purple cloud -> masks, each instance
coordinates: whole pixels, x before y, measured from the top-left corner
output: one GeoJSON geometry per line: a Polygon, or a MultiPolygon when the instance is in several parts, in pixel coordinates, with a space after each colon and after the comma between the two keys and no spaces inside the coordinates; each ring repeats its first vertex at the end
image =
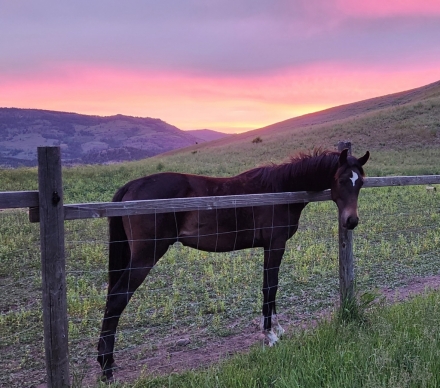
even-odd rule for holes
{"type": "Polygon", "coordinates": [[[308,64],[335,61],[377,65],[413,61],[427,56],[431,58],[439,56],[440,12],[431,16],[414,16],[402,15],[376,18],[359,15],[344,15],[335,3],[323,0],[305,1],[269,1],[265,0],[217,1],[120,1],[109,0],[64,2],[43,0],[38,2],[0,0],[0,23],[3,32],[0,36],[0,49],[2,53],[0,72],[31,71],[67,62],[106,64],[128,68],[178,71],[190,73],[244,76],[248,74],[271,72],[308,64]]]}

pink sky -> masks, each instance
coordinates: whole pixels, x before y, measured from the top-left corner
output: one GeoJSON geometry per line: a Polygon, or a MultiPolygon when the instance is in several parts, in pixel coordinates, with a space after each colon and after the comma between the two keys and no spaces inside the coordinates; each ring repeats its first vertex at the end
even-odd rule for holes
{"type": "Polygon", "coordinates": [[[269,3],[263,0],[244,0],[238,4],[231,0],[204,2],[193,0],[184,4],[177,0],[120,2],[111,0],[91,2],[79,0],[73,4],[44,0],[37,7],[31,0],[11,2],[0,0],[0,24],[4,33],[0,35],[0,107],[36,108],[99,115],[119,114],[159,118],[184,130],[205,128],[231,132],[240,132],[257,128],[296,116],[338,105],[418,87],[440,80],[440,1],[398,0],[358,2],[353,0],[280,0],[269,3]]]}

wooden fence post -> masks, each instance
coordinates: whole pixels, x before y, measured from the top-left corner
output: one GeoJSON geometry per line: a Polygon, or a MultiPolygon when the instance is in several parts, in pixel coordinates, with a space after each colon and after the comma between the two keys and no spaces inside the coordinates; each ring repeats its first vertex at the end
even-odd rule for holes
{"type": "MultiPolygon", "coordinates": [[[[340,304],[341,308],[350,308],[354,302],[354,277],[353,242],[353,231],[342,227],[340,220],[339,221],[339,269],[340,291],[340,304]]],[[[338,151],[341,151],[347,148],[350,156],[351,154],[351,142],[341,141],[338,144],[338,151]]]]}
{"type": "Polygon", "coordinates": [[[40,222],[40,233],[42,276],[42,293],[45,353],[46,357],[47,383],[49,388],[69,387],[68,334],[67,308],[64,243],[64,224],[63,193],[61,167],[61,156],[59,147],[38,147],[39,210],[40,222]]]}

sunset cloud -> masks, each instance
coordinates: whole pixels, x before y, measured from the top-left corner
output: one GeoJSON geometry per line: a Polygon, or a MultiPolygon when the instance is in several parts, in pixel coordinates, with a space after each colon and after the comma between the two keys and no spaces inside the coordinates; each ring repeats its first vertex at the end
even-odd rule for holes
{"type": "Polygon", "coordinates": [[[342,64],[328,63],[270,74],[250,77],[215,77],[187,75],[167,72],[139,72],[113,68],[95,68],[78,64],[40,74],[32,79],[0,78],[1,91],[0,106],[29,108],[36,107],[55,110],[79,112],[87,114],[110,115],[120,113],[128,115],[160,118],[183,129],[208,128],[233,132],[237,132],[259,128],[288,118],[342,104],[416,87],[428,83],[437,76],[438,68],[408,69],[396,71],[392,68],[373,69],[366,67],[350,67],[342,64]]]}
{"type": "Polygon", "coordinates": [[[380,17],[411,16],[409,17],[426,16],[440,15],[440,2],[437,0],[385,0],[371,0],[367,1],[347,0],[337,0],[336,5],[347,14],[359,16],[380,17]]]}
{"type": "Polygon", "coordinates": [[[131,0],[124,2],[113,0],[77,1],[68,3],[51,0],[18,0],[13,2],[0,0],[0,53],[0,106],[8,106],[73,111],[80,113],[110,115],[117,113],[160,118],[183,129],[206,128],[240,131],[256,128],[298,115],[340,104],[417,87],[440,79],[440,3],[436,1],[393,0],[360,2],[353,0],[279,0],[269,2],[265,0],[222,1],[178,0],[131,0]]]}

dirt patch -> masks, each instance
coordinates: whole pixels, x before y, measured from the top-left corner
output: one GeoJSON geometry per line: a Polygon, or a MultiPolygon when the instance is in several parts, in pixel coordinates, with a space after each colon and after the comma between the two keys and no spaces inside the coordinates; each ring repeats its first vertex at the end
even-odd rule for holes
{"type": "MultiPolygon", "coordinates": [[[[226,359],[232,355],[247,352],[253,345],[260,344],[264,346],[264,337],[259,327],[260,318],[255,318],[247,327],[243,328],[243,334],[210,340],[206,338],[202,339],[200,347],[192,347],[194,340],[190,338],[176,336],[173,340],[162,344],[153,350],[147,349],[147,345],[136,347],[136,355],[133,351],[116,354],[118,368],[115,372],[115,376],[118,381],[125,382],[133,381],[140,377],[166,375],[191,370],[202,369],[226,359]]],[[[384,289],[380,292],[388,303],[395,303],[403,301],[427,291],[440,289],[440,275],[411,278],[406,285],[393,289],[384,289]]],[[[294,321],[289,320],[285,315],[279,313],[279,320],[281,324],[288,332],[298,327],[310,326],[318,320],[330,315],[330,310],[326,309],[316,314],[314,318],[306,317],[299,317],[294,321]]],[[[90,359],[90,365],[84,365],[85,375],[82,381],[83,386],[93,386],[98,379],[101,373],[97,363],[90,359]]],[[[33,387],[38,388],[46,388],[45,383],[33,387]]]]}
{"type": "Polygon", "coordinates": [[[423,293],[430,290],[436,290],[440,289],[440,275],[435,275],[433,276],[412,278],[406,285],[397,288],[391,289],[384,289],[380,292],[385,298],[387,302],[393,303],[394,302],[400,302],[408,299],[412,297],[423,293]]]}

